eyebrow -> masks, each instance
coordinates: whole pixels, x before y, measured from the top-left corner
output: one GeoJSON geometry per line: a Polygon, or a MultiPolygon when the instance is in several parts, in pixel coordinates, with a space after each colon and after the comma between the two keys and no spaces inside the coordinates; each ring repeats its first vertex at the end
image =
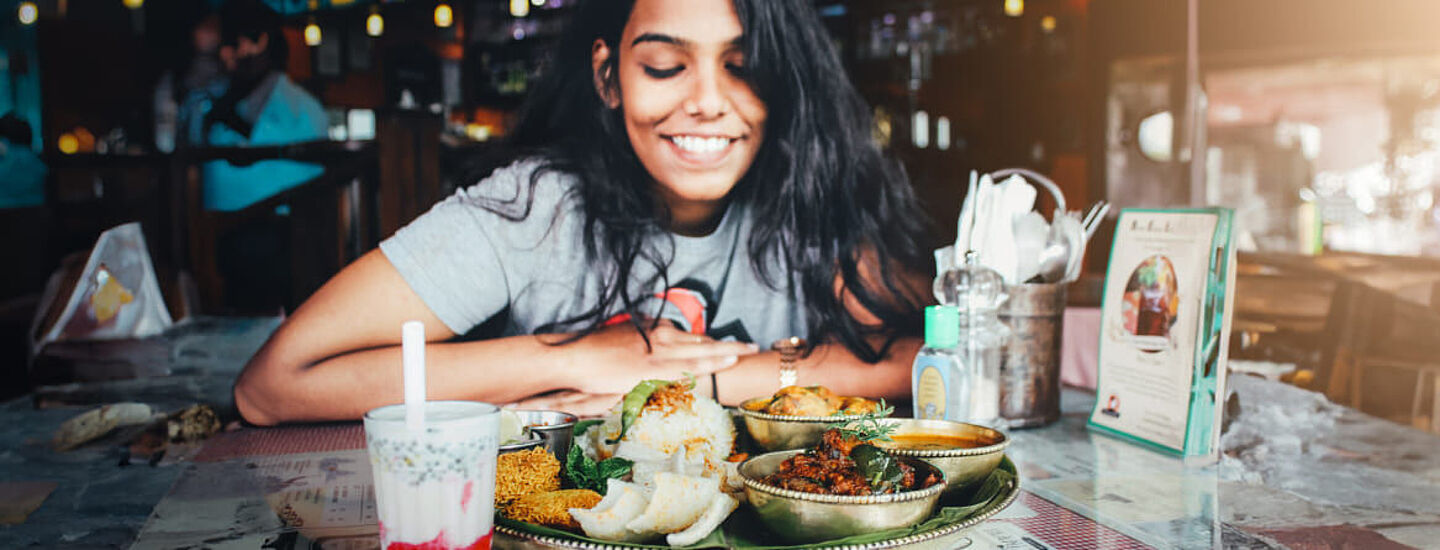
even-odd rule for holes
{"type": "MultiPolygon", "coordinates": [[[[643,33],[635,38],[632,42],[631,47],[647,42],[654,42],[672,45],[685,49],[691,49],[696,45],[692,41],[682,38],[666,34],[656,33],[643,33]]],[[[743,36],[737,36],[729,41],[727,45],[734,47],[740,46],[742,42],[743,36]]]]}

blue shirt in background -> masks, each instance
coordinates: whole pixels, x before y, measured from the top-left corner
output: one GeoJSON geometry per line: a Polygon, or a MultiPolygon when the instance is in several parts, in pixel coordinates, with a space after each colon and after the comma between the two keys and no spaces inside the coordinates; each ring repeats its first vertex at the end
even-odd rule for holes
{"type": "MultiPolygon", "coordinates": [[[[242,113],[256,113],[251,134],[248,139],[224,124],[213,124],[208,130],[205,142],[211,146],[272,146],[323,139],[328,136],[328,117],[321,103],[283,74],[277,74],[268,93],[253,94],[237,103],[237,110],[242,113]]],[[[267,160],[244,166],[236,166],[224,161],[207,162],[202,168],[204,187],[204,205],[207,210],[222,211],[239,210],[319,176],[324,171],[321,165],[283,160],[267,160]]],[[[263,92],[266,85],[257,90],[263,92]]]]}
{"type": "Polygon", "coordinates": [[[45,202],[44,184],[48,169],[38,156],[29,148],[15,145],[4,138],[0,138],[0,209],[42,206],[45,202]]]}

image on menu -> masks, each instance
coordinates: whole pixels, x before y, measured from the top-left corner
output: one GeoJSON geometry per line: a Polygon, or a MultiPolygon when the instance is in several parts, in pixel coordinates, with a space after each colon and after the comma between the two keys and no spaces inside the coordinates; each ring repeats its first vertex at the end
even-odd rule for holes
{"type": "Polygon", "coordinates": [[[1172,262],[1167,256],[1156,254],[1145,259],[1133,270],[1125,286],[1122,304],[1122,317],[1125,331],[1136,348],[1145,352],[1153,353],[1171,347],[1170,332],[1176,321],[1180,301],[1175,270],[1172,262]]]}

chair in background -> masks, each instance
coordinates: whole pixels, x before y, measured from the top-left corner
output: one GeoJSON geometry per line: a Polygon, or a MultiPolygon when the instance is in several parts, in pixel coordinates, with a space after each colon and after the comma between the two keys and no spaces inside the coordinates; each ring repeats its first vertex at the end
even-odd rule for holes
{"type": "Polygon", "coordinates": [[[388,236],[427,210],[442,198],[439,152],[443,121],[439,116],[417,111],[390,111],[380,113],[377,121],[378,173],[379,180],[377,201],[379,236],[388,236]]]}
{"type": "Polygon", "coordinates": [[[1328,343],[1323,349],[1317,382],[1324,382],[1319,388],[1333,401],[1346,404],[1358,410],[1440,434],[1440,313],[1430,304],[1416,303],[1356,281],[1342,281],[1334,294],[1323,340],[1328,343]]]}
{"type": "Polygon", "coordinates": [[[288,206],[287,222],[291,269],[283,301],[290,311],[338,271],[377,243],[376,219],[376,148],[374,142],[341,142],[321,141],[269,147],[204,148],[177,155],[175,168],[178,185],[172,198],[176,234],[182,237],[173,242],[174,255],[185,258],[183,264],[194,277],[198,289],[201,311],[217,312],[226,304],[225,279],[217,259],[223,237],[256,221],[276,216],[279,208],[288,206]],[[243,165],[274,158],[321,164],[326,168],[320,176],[232,213],[204,210],[199,167],[201,163],[217,159],[243,165]]]}

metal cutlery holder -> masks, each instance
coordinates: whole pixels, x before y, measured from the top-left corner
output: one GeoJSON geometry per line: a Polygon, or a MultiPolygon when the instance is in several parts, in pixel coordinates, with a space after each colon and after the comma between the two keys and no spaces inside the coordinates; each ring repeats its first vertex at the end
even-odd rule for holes
{"type": "Polygon", "coordinates": [[[1009,298],[999,310],[999,319],[1011,328],[1010,340],[1003,353],[1000,376],[1000,416],[1011,429],[1043,426],[1060,419],[1060,356],[1067,285],[1063,283],[1033,284],[1007,285],[1005,290],[1009,298]]]}

